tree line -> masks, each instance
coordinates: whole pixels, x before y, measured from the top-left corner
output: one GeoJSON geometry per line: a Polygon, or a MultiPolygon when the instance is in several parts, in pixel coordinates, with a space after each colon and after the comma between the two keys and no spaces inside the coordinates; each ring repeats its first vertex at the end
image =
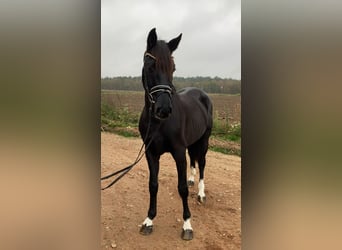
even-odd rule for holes
{"type": "MultiPolygon", "coordinates": [[[[230,79],[216,77],[212,78],[213,77],[174,77],[173,83],[177,90],[186,87],[197,87],[204,90],[208,93],[236,94],[241,94],[241,81],[228,78],[230,79]]],[[[143,91],[143,89],[141,81],[141,77],[127,77],[107,77],[101,79],[101,90],[118,90],[139,91],[143,91]]]]}

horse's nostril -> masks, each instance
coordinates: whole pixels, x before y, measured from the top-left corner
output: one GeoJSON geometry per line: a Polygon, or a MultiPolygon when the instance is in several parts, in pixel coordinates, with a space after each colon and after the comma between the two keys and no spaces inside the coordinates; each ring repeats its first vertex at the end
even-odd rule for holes
{"type": "Polygon", "coordinates": [[[164,111],[163,111],[160,113],[160,117],[164,118],[167,117],[168,114],[164,111]]]}
{"type": "Polygon", "coordinates": [[[162,110],[162,114],[166,117],[167,116],[171,113],[171,108],[166,108],[162,110]]]}
{"type": "Polygon", "coordinates": [[[171,109],[170,107],[166,107],[162,108],[163,107],[160,107],[156,108],[156,115],[160,118],[164,118],[162,119],[169,117],[169,116],[171,113],[171,109]]]}

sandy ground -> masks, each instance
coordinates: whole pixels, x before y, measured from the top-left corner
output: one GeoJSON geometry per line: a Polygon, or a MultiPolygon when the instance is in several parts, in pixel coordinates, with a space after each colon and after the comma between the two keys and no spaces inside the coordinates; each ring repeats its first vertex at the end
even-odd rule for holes
{"type": "MultiPolygon", "coordinates": [[[[139,232],[142,223],[146,217],[149,204],[148,179],[149,173],[145,157],[125,176],[112,187],[102,192],[101,203],[101,249],[241,249],[241,157],[227,155],[215,152],[209,151],[207,155],[207,163],[205,171],[205,189],[207,200],[205,205],[197,203],[198,168],[194,187],[189,188],[189,205],[192,216],[191,222],[194,230],[194,239],[190,241],[183,241],[180,236],[183,223],[182,216],[183,209],[177,189],[177,173],[175,163],[170,154],[164,154],[161,158],[160,164],[157,215],[154,221],[154,232],[148,236],[143,236],[139,232]]],[[[142,143],[141,139],[133,138],[125,138],[111,133],[103,132],[101,136],[101,158],[102,176],[109,174],[130,164],[134,161],[142,143]]],[[[102,186],[110,182],[106,181],[102,186]]]]}

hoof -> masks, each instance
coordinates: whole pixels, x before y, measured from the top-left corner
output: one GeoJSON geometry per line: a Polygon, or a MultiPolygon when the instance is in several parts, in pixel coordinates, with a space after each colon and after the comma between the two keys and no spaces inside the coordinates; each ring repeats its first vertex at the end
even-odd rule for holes
{"type": "Polygon", "coordinates": [[[194,186],[194,181],[188,180],[188,186],[190,187],[194,186]]]}
{"type": "Polygon", "coordinates": [[[153,231],[153,225],[149,226],[147,226],[144,224],[143,224],[140,230],[140,234],[145,235],[150,235],[153,231]]]}
{"type": "Polygon", "coordinates": [[[188,240],[186,241],[191,240],[193,239],[193,230],[189,229],[184,230],[183,228],[181,236],[183,240],[188,240]]]}
{"type": "Polygon", "coordinates": [[[197,198],[200,203],[205,204],[206,202],[206,196],[200,197],[202,196],[197,195],[199,196],[197,198]]]}

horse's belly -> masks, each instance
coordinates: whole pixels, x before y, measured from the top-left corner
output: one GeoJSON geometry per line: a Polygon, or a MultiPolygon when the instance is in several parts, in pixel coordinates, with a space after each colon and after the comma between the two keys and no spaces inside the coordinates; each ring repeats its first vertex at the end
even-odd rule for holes
{"type": "Polygon", "coordinates": [[[186,126],[187,128],[185,132],[185,136],[187,144],[187,146],[191,145],[200,139],[203,135],[207,129],[207,121],[202,117],[192,117],[190,120],[189,118],[187,122],[188,124],[186,126]]]}

